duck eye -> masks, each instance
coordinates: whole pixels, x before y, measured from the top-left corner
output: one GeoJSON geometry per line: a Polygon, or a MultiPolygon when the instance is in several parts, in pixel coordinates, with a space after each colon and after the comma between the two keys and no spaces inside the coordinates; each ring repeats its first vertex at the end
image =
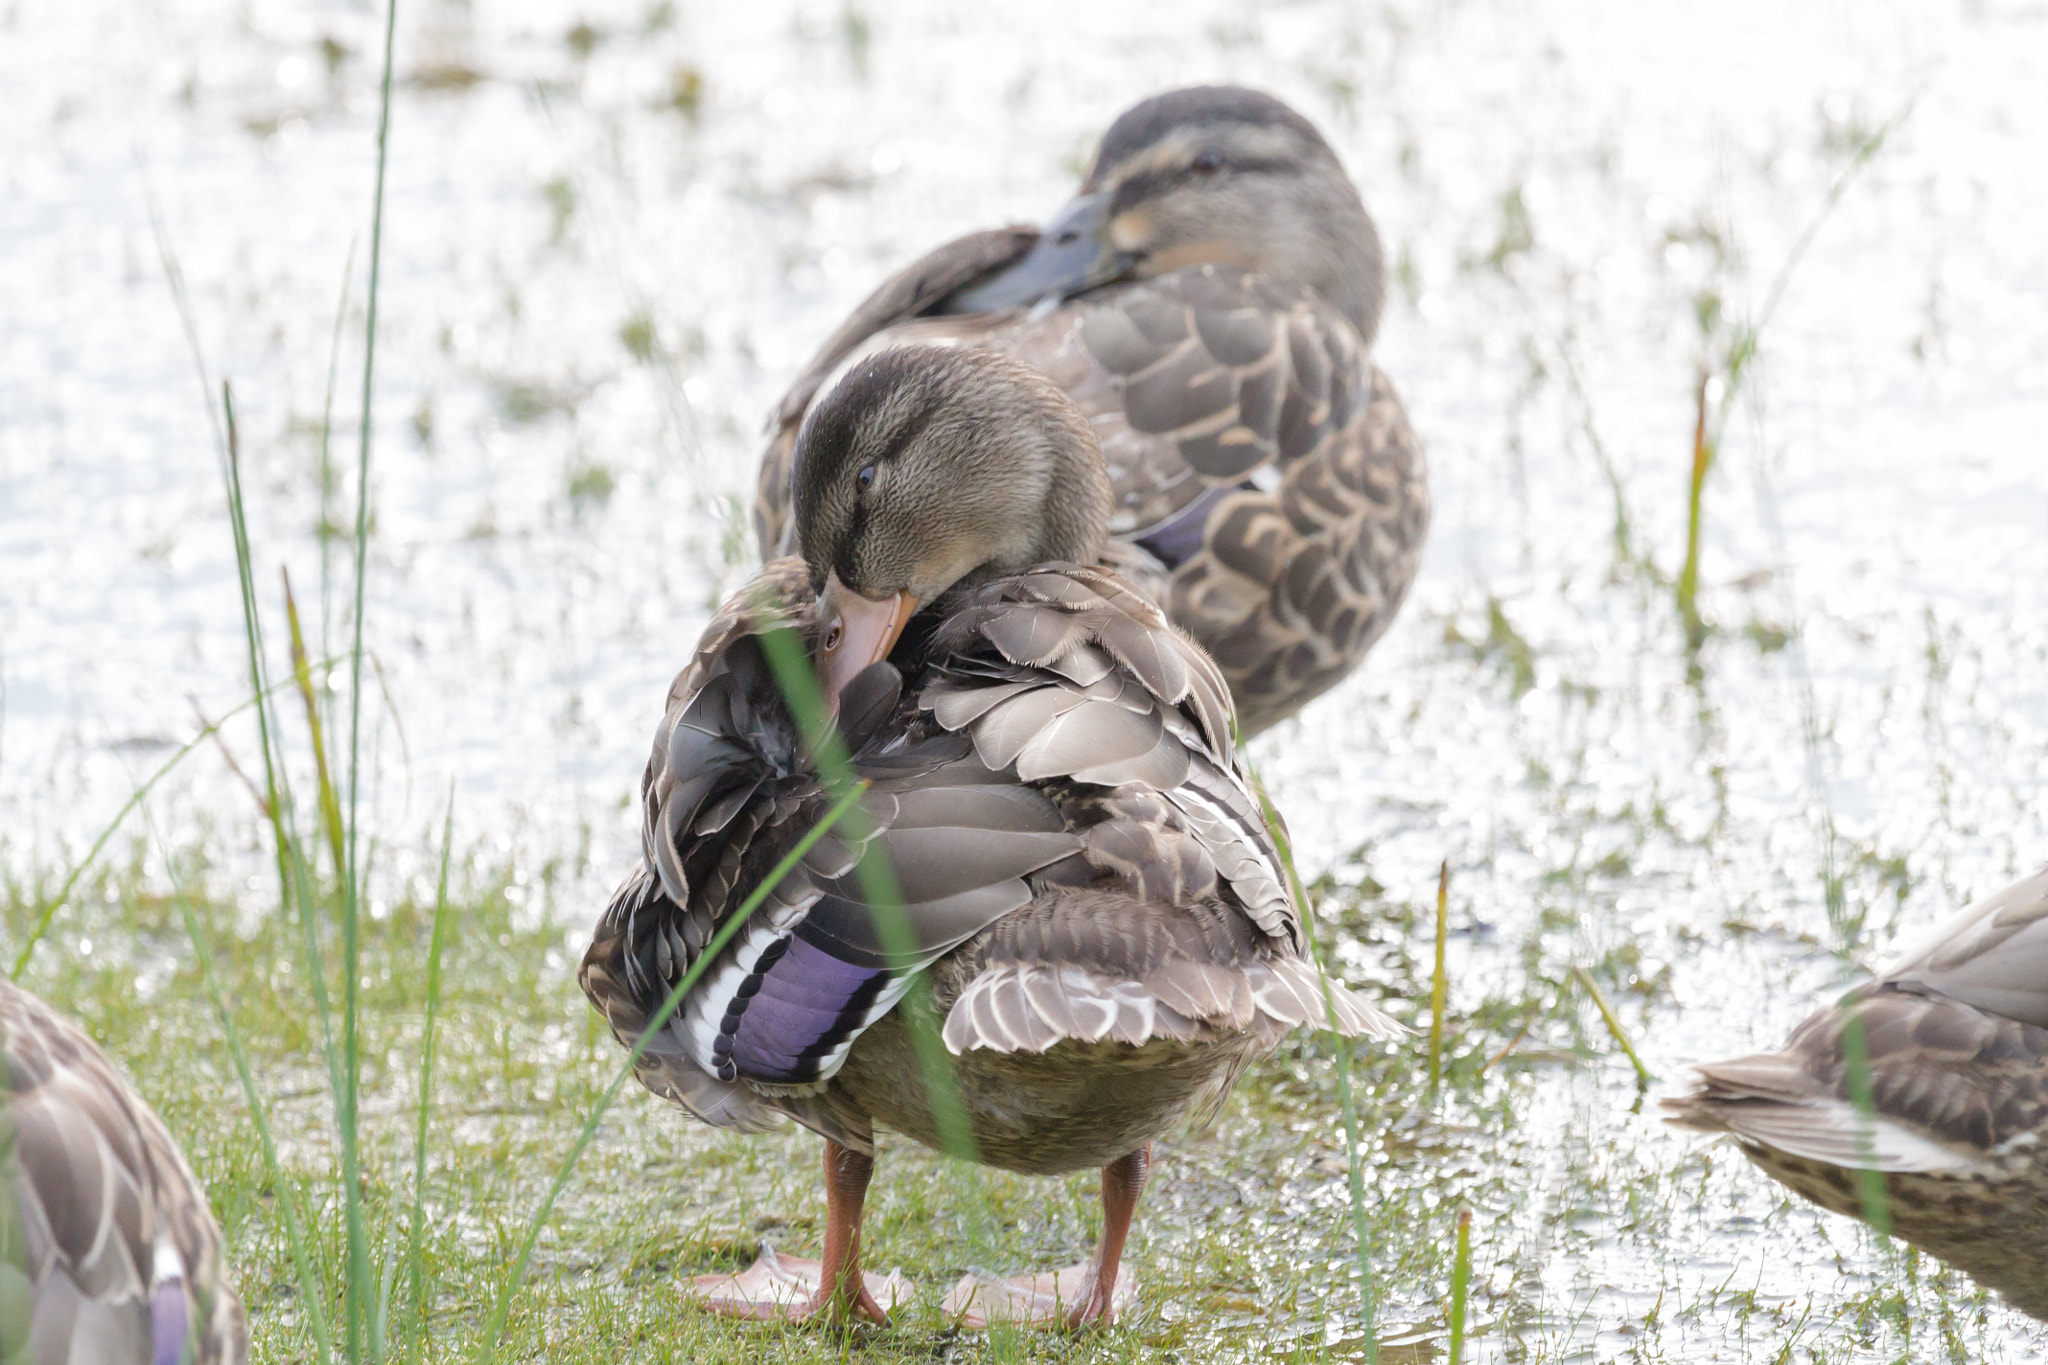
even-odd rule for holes
{"type": "Polygon", "coordinates": [[[1193,171],[1204,176],[1212,175],[1221,170],[1224,164],[1224,159],[1221,153],[1212,149],[1204,149],[1193,158],[1190,164],[1193,171]]]}
{"type": "Polygon", "coordinates": [[[835,618],[828,628],[823,645],[824,651],[828,653],[836,650],[842,642],[844,631],[842,622],[835,618]]]}
{"type": "Polygon", "coordinates": [[[864,491],[872,485],[876,475],[876,468],[872,463],[859,469],[856,478],[858,487],[864,491]]]}

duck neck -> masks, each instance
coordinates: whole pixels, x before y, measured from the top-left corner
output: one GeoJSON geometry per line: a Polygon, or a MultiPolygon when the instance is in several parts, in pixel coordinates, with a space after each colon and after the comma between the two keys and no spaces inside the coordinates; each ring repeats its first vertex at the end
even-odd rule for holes
{"type": "Polygon", "coordinates": [[[1067,430],[1051,443],[1053,455],[1035,555],[1035,562],[1060,561],[1093,564],[1101,558],[1107,545],[1112,489],[1100,448],[1079,413],[1073,413],[1067,430]]]}
{"type": "Polygon", "coordinates": [[[1342,202],[1333,206],[1339,229],[1326,238],[1334,245],[1323,280],[1313,282],[1331,303],[1353,322],[1366,346],[1373,344],[1383,304],[1385,277],[1383,250],[1376,228],[1358,196],[1346,184],[1342,202]]]}

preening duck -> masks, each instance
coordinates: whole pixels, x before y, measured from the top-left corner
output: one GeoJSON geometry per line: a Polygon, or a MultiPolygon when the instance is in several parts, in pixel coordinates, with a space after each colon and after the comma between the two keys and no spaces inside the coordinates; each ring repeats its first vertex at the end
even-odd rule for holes
{"type": "Polygon", "coordinates": [[[797,552],[792,506],[800,426],[819,395],[864,355],[910,342],[979,346],[1008,353],[1048,375],[1080,406],[1098,438],[1115,489],[1109,526],[1119,570],[1160,602],[1221,666],[1246,735],[1284,719],[1354,669],[1395,616],[1419,565],[1430,509],[1423,454],[1396,393],[1368,355],[1379,324],[1385,273],[1377,231],[1335,154],[1310,122],[1271,95],[1236,87],[1198,87],[1155,95],[1113,122],[1079,194],[1046,225],[977,232],[940,247],[883,283],[823,346],[778,406],[760,476],[755,515],[764,557],[797,552]]]}
{"type": "Polygon", "coordinates": [[[1950,1262],[2031,1315],[2048,1321],[2048,867],[1957,913],[1884,974],[1804,1021],[1779,1051],[1700,1066],[1697,1090],[1665,1105],[1670,1121],[1703,1131],[1732,1134],[1745,1154],[1773,1178],[1833,1212],[1872,1221],[1878,1204],[1891,1233],[1950,1262]],[[1859,1105],[1850,1060],[1857,1029],[1867,1061],[1868,1102],[1859,1105]],[[1866,1172],[1877,1172],[1882,1199],[1871,1199],[1866,1172]]]}
{"type": "Polygon", "coordinates": [[[0,1188],[13,1196],[13,1209],[0,1209],[0,1358],[40,1365],[182,1365],[239,1365],[247,1357],[248,1335],[244,1308],[225,1275],[219,1230],[204,1193],[160,1119],[80,1028],[0,975],[0,1188]]]}
{"type": "MultiPolygon", "coordinates": [[[[1038,1175],[1101,1167],[1105,1218],[1090,1261],[1050,1275],[961,1282],[948,1308],[968,1321],[1106,1322],[1130,1293],[1120,1254],[1157,1137],[1187,1116],[1216,1110],[1245,1066],[1292,1028],[1326,1019],[1323,985],[1306,955],[1305,926],[1233,747],[1230,693],[1215,665],[1144,596],[1101,567],[1111,491],[1088,421],[1045,376],[989,350],[908,348],[863,358],[812,411],[802,433],[794,514],[804,559],[777,559],[717,616],[671,690],[643,783],[644,857],[605,912],[581,967],[582,986],[623,1043],[632,1043],[741,901],[823,816],[833,800],[776,685],[765,636],[785,624],[814,661],[864,795],[867,831],[821,837],[701,975],[640,1062],[641,1082],[711,1124],[754,1131],[790,1116],[824,1136],[829,1219],[819,1263],[765,1254],[748,1272],[694,1283],[708,1307],[754,1318],[801,1318],[837,1305],[878,1321],[901,1288],[860,1273],[859,1225],[879,1127],[1010,1170],[1038,1175]],[[924,1078],[935,1053],[965,1130],[948,1133],[924,1078]],[[893,875],[902,909],[894,921],[868,894],[877,866],[893,875]],[[915,1009],[927,1009],[939,1044],[920,1050],[915,1009]]],[[[1397,1026],[1333,983],[1329,999],[1342,1032],[1385,1036],[1397,1026]]]]}

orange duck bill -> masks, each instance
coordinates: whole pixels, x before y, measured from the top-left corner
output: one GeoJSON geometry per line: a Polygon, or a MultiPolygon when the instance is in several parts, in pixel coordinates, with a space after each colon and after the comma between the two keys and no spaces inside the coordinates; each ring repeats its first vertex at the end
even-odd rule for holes
{"type": "Polygon", "coordinates": [[[837,719],[841,689],[865,668],[886,658],[920,604],[915,595],[901,591],[871,598],[847,588],[835,573],[829,576],[820,600],[825,622],[825,634],[819,657],[819,676],[827,719],[837,719]]]}

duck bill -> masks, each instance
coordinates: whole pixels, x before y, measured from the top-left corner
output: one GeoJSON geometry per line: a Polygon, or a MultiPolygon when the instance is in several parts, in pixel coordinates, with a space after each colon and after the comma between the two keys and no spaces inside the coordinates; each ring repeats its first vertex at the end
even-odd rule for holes
{"type": "Polygon", "coordinates": [[[993,312],[1033,304],[1045,299],[1062,299],[1130,275],[1138,257],[1116,249],[1107,238],[1108,195],[1101,191],[1075,197],[1046,224],[1032,250],[1012,266],[951,298],[946,311],[993,312]]]}
{"type": "Polygon", "coordinates": [[[825,636],[819,652],[818,671],[827,720],[838,717],[841,691],[859,672],[886,658],[919,605],[918,598],[905,591],[869,598],[848,588],[833,573],[819,601],[825,622],[825,636]]]}

